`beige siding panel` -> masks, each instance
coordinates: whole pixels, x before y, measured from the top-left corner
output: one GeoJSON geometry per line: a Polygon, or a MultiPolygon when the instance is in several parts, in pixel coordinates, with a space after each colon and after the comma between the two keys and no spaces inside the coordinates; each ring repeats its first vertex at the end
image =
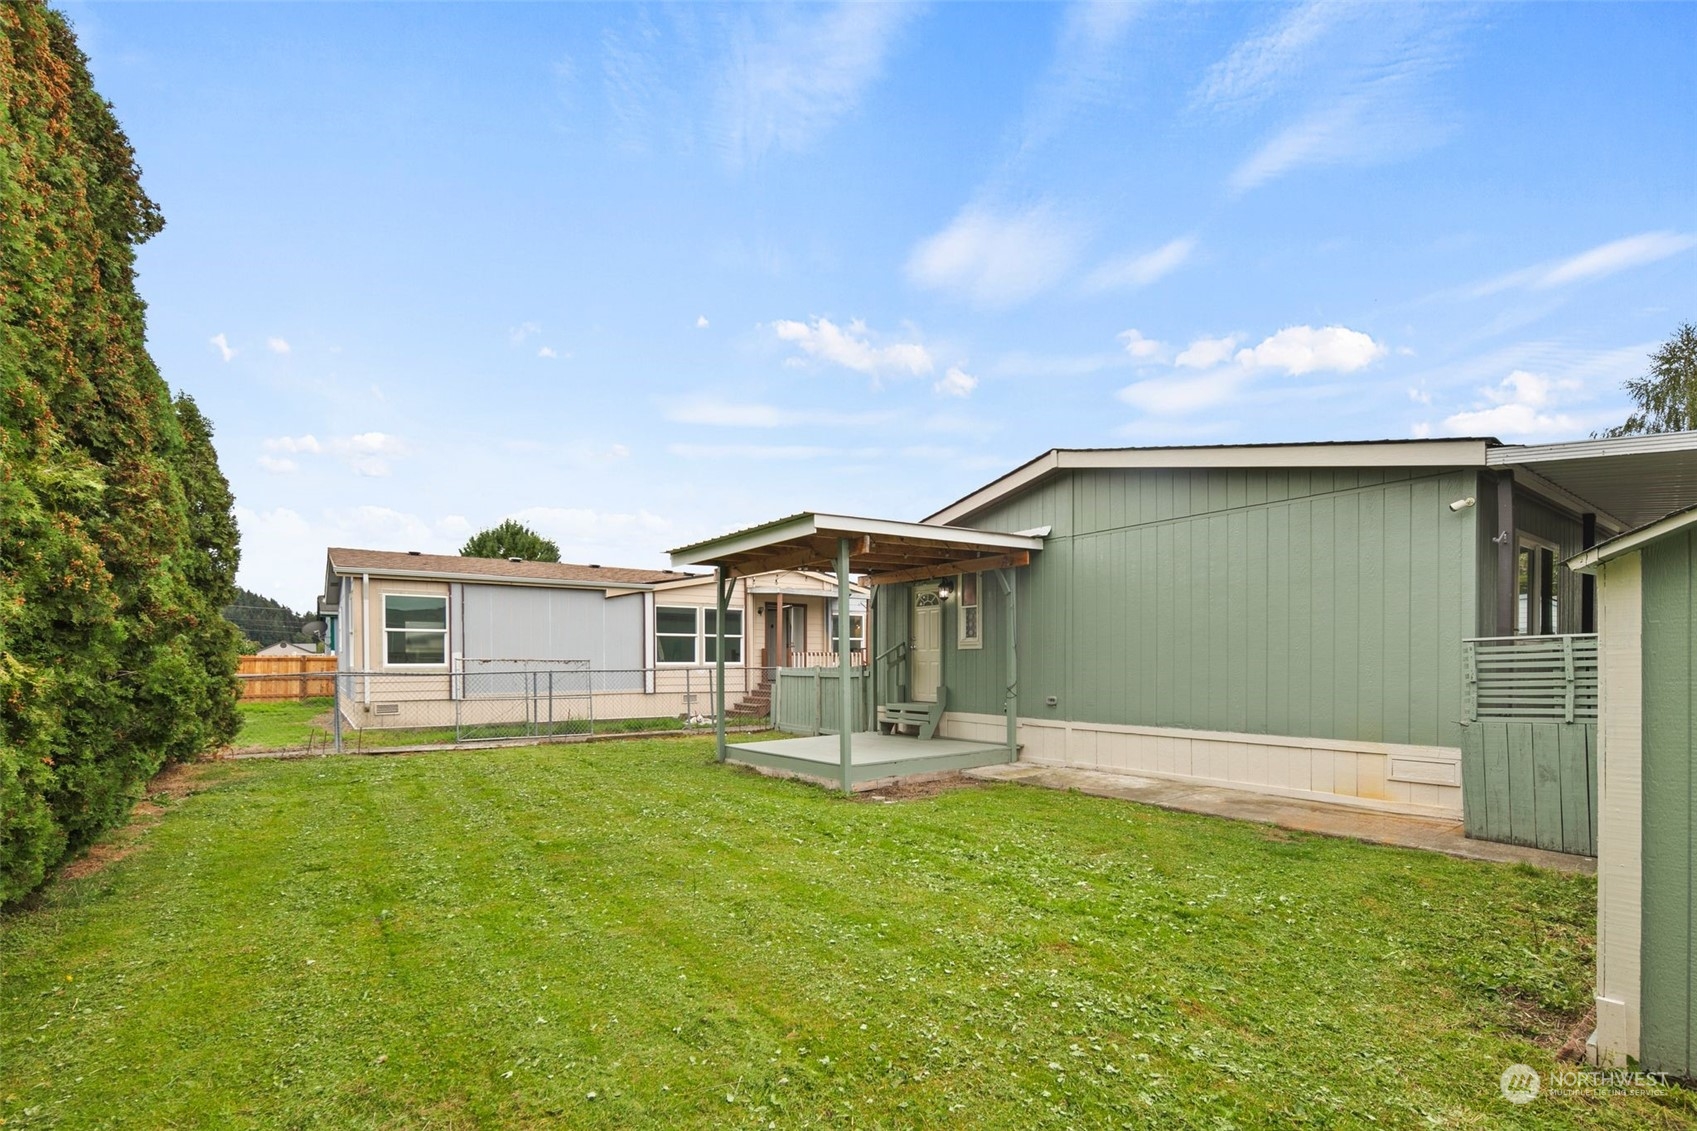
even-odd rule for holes
{"type": "MultiPolygon", "coordinates": [[[[1227,786],[1280,795],[1424,815],[1460,816],[1461,792],[1459,785],[1391,780],[1392,761],[1459,767],[1460,749],[1083,723],[1069,723],[1023,718],[1019,722],[1022,762],[1096,769],[1227,786]]],[[[952,711],[945,714],[938,733],[946,737],[1000,742],[1005,733],[1002,716],[952,711]]]]}
{"type": "Polygon", "coordinates": [[[1605,1066],[1622,1066],[1640,1053],[1642,893],[1642,641],[1641,558],[1634,552],[1601,567],[1598,589],[1600,712],[1598,734],[1598,924],[1595,1056],[1605,1066]]]}

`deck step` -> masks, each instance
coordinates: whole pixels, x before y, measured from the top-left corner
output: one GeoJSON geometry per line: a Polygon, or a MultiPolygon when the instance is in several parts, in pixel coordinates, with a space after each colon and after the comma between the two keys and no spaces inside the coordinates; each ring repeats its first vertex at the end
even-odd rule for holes
{"type": "Polygon", "coordinates": [[[899,734],[906,727],[915,727],[918,739],[929,740],[934,737],[945,707],[947,688],[939,687],[937,700],[933,702],[895,702],[882,705],[878,711],[878,726],[881,733],[899,734]]]}

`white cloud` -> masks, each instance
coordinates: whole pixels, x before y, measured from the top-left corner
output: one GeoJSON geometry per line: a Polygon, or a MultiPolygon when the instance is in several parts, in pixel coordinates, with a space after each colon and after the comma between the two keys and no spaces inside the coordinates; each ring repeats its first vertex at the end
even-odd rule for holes
{"type": "Polygon", "coordinates": [[[816,459],[835,454],[832,448],[810,445],[764,445],[742,444],[716,445],[690,444],[672,444],[667,447],[668,453],[683,459],[696,460],[729,461],[743,460],[790,461],[816,459]]]}
{"type": "Polygon", "coordinates": [[[976,205],[964,208],[944,230],[918,243],[905,265],[908,278],[916,286],[953,293],[985,306],[1009,306],[1030,298],[1060,281],[1077,261],[1082,237],[1077,227],[1045,204],[1017,212],[1000,214],[976,205]]]}
{"type": "Polygon", "coordinates": [[[323,446],[311,433],[298,437],[283,436],[264,440],[262,446],[268,451],[318,454],[325,450],[323,446]]]}
{"type": "Polygon", "coordinates": [[[1123,402],[1145,412],[1160,414],[1185,413],[1225,403],[1234,396],[1248,376],[1241,371],[1226,367],[1193,376],[1155,378],[1135,383],[1120,390],[1118,396],[1123,402]]]}
{"type": "Polygon", "coordinates": [[[1176,239],[1147,253],[1105,263],[1096,269],[1085,282],[1086,290],[1097,291],[1150,285],[1184,265],[1191,258],[1197,243],[1192,237],[1176,239]]]}
{"type": "Polygon", "coordinates": [[[1174,360],[1174,366],[1187,368],[1204,369],[1219,365],[1230,358],[1237,346],[1239,340],[1235,335],[1217,339],[1203,338],[1194,340],[1185,350],[1180,352],[1174,360]]]}
{"type": "Polygon", "coordinates": [[[979,383],[977,378],[967,373],[958,366],[952,366],[946,372],[943,378],[934,384],[934,391],[944,395],[964,398],[970,396],[979,383]]]}
{"type": "Polygon", "coordinates": [[[1125,352],[1133,358],[1140,360],[1152,360],[1160,357],[1166,348],[1163,342],[1145,337],[1141,332],[1135,329],[1128,329],[1115,336],[1123,345],[1125,352]]]}
{"type": "Polygon", "coordinates": [[[537,357],[547,359],[557,359],[559,355],[552,347],[544,346],[538,349],[537,357]]]}
{"type": "Polygon", "coordinates": [[[261,467],[273,473],[280,474],[289,474],[299,469],[295,461],[286,457],[277,457],[262,453],[257,460],[261,467]]]}
{"type": "MultiPolygon", "coordinates": [[[[266,439],[261,446],[268,452],[319,455],[329,453],[335,454],[357,473],[365,476],[380,477],[390,473],[389,460],[407,453],[407,445],[398,437],[382,432],[373,431],[345,437],[335,437],[323,442],[310,434],[297,437],[285,436],[266,439]]],[[[260,463],[273,471],[292,471],[296,469],[294,461],[283,458],[275,459],[275,466],[262,456],[260,463]]]]}
{"type": "Polygon", "coordinates": [[[1430,392],[1420,387],[1410,387],[1407,391],[1410,400],[1416,403],[1429,406],[1432,402],[1432,396],[1430,392]]]}
{"type": "MultiPolygon", "coordinates": [[[[1387,348],[1364,333],[1336,325],[1319,329],[1304,325],[1285,328],[1249,348],[1238,349],[1238,336],[1196,339],[1171,362],[1175,370],[1195,370],[1194,374],[1177,373],[1140,381],[1119,390],[1119,399],[1148,414],[1173,414],[1191,412],[1223,404],[1245,391],[1259,376],[1277,371],[1295,377],[1321,371],[1353,373],[1385,355],[1387,348]]],[[[1135,347],[1154,357],[1163,350],[1159,342],[1151,342],[1134,330],[1120,334],[1129,352],[1135,347]]]]}
{"type": "Polygon", "coordinates": [[[1271,368],[1280,369],[1295,377],[1316,371],[1354,372],[1385,356],[1387,348],[1366,334],[1339,326],[1330,326],[1319,329],[1303,325],[1286,328],[1264,340],[1254,348],[1240,351],[1236,356],[1237,363],[1247,368],[1258,369],[1271,368]]]}
{"type": "Polygon", "coordinates": [[[845,3],[825,9],[747,8],[730,51],[731,66],[723,76],[717,97],[722,148],[733,165],[758,163],[771,148],[804,151],[839,120],[855,112],[866,89],[880,76],[888,52],[915,11],[906,5],[845,3]]]}
{"type": "Polygon", "coordinates": [[[704,329],[708,328],[710,324],[708,318],[704,315],[699,315],[695,322],[696,329],[704,329]]]}
{"type": "Polygon", "coordinates": [[[814,318],[811,323],[778,320],[771,325],[778,338],[799,348],[808,355],[876,378],[891,374],[921,376],[934,371],[934,360],[925,345],[915,342],[898,342],[880,346],[872,343],[866,324],[857,318],[843,328],[825,318],[814,318]]]}
{"type": "Polygon", "coordinates": [[[899,414],[890,411],[845,413],[821,410],[797,410],[759,403],[738,403],[702,396],[666,405],[663,410],[666,419],[674,422],[705,426],[757,428],[832,427],[861,428],[885,425],[899,419],[899,414]]]}
{"type": "Polygon", "coordinates": [[[1410,432],[1411,437],[1415,439],[1422,439],[1429,438],[1432,434],[1432,427],[1430,422],[1423,421],[1414,423],[1411,427],[1410,432]]]}
{"type": "Polygon", "coordinates": [[[1697,234],[1663,230],[1643,233],[1602,244],[1566,259],[1517,270],[1477,285],[1468,292],[1472,297],[1480,297],[1511,289],[1547,290],[1574,283],[1588,281],[1666,259],[1697,246],[1697,234]]]}
{"type": "Polygon", "coordinates": [[[1450,415],[1444,423],[1451,432],[1476,435],[1513,436],[1542,436],[1570,434],[1583,430],[1584,424],[1580,418],[1557,410],[1553,402],[1555,394],[1578,392],[1583,384],[1576,379],[1558,379],[1522,370],[1515,370],[1498,385],[1480,390],[1489,406],[1450,415]]]}
{"type": "Polygon", "coordinates": [[[1119,0],[1088,0],[1067,6],[1061,22],[1053,59],[1044,78],[1038,83],[1021,125],[1019,151],[1027,156],[1062,131],[1078,109],[1111,103],[1119,86],[1121,74],[1128,62],[1136,62],[1136,53],[1125,49],[1124,41],[1140,11],[1140,5],[1119,0]]]}
{"type": "MultiPolygon", "coordinates": [[[[673,527],[669,521],[646,510],[631,512],[608,512],[582,508],[566,508],[533,506],[515,511],[502,517],[512,518],[560,542],[563,556],[568,547],[606,544],[634,532],[643,535],[645,544],[654,546],[664,541],[650,536],[662,536],[673,527]]],[[[646,557],[655,552],[651,547],[641,555],[646,557]]],[[[601,564],[626,564],[621,561],[601,564]]]]}
{"type": "Polygon", "coordinates": [[[1316,60],[1312,49],[1336,26],[1338,18],[1349,10],[1331,0],[1317,0],[1286,11],[1278,24],[1268,31],[1242,41],[1224,58],[1210,67],[1192,99],[1197,102],[1217,107],[1259,103],[1308,68],[1316,60]]]}
{"type": "Polygon", "coordinates": [[[269,337],[267,340],[267,346],[272,352],[283,355],[286,355],[292,352],[290,344],[288,341],[280,337],[269,337]]]}
{"type": "Polygon", "coordinates": [[[229,345],[226,335],[221,332],[209,338],[209,343],[214,346],[220,356],[222,361],[228,363],[236,356],[237,351],[229,345]]]}
{"type": "Polygon", "coordinates": [[[1456,116],[1452,100],[1435,80],[1457,58],[1461,30],[1477,16],[1463,5],[1393,6],[1320,3],[1286,11],[1272,30],[1244,41],[1208,72],[1193,101],[1215,111],[1247,110],[1278,98],[1283,121],[1231,174],[1228,187],[1241,194],[1302,167],[1336,165],[1368,166],[1400,160],[1439,144],[1450,135],[1456,116]]]}
{"type": "Polygon", "coordinates": [[[526,321],[514,327],[510,328],[508,332],[509,342],[514,346],[522,345],[526,339],[539,333],[542,329],[538,323],[531,321],[526,321]]]}

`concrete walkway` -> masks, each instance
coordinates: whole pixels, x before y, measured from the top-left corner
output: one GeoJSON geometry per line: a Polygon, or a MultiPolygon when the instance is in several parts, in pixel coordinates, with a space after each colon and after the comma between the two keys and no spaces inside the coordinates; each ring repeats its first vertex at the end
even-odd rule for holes
{"type": "Polygon", "coordinates": [[[1521,862],[1543,868],[1572,873],[1596,873],[1594,858],[1466,838],[1460,818],[1404,815],[1339,804],[1282,797],[1243,790],[1094,770],[1048,766],[1019,762],[963,771],[968,777],[989,781],[1006,781],[1126,800],[1174,810],[1270,824],[1288,829],[1445,853],[1453,856],[1500,863],[1521,862]]]}

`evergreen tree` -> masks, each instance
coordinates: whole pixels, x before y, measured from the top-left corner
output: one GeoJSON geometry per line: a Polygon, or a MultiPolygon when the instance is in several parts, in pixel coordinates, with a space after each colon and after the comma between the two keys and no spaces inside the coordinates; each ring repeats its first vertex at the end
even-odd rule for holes
{"type": "Polygon", "coordinates": [[[556,543],[513,519],[507,519],[496,526],[480,532],[467,541],[460,551],[461,557],[500,558],[518,557],[528,561],[555,562],[560,561],[560,551],[556,543]]]}
{"type": "Polygon", "coordinates": [[[232,602],[223,608],[223,615],[257,648],[283,642],[307,642],[313,639],[302,630],[309,617],[305,614],[297,612],[279,602],[249,590],[236,588],[232,602]]]}
{"type": "Polygon", "coordinates": [[[1624,386],[1639,406],[1623,424],[1601,434],[1609,437],[1697,430],[1697,326],[1686,323],[1680,326],[1672,337],[1650,356],[1651,368],[1644,377],[1627,381],[1624,386]]]}
{"type": "Polygon", "coordinates": [[[32,889],[56,863],[124,816],[141,786],[167,758],[190,758],[233,732],[233,636],[218,616],[236,560],[227,484],[217,470],[208,428],[190,402],[177,407],[145,349],[144,305],[134,289],[134,249],[164,226],[158,209],[142,190],[132,149],[108,105],[94,90],[85,59],[64,19],[37,0],[0,5],[0,686],[0,903],[32,889]]]}

